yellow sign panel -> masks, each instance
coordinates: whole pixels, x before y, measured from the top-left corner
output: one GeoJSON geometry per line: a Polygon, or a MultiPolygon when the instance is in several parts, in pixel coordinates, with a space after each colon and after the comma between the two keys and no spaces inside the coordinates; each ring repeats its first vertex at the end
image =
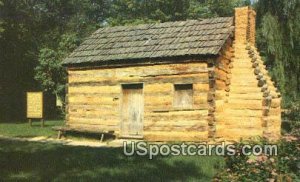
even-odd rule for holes
{"type": "Polygon", "coordinates": [[[41,92],[27,92],[27,118],[43,118],[43,93],[41,92]]]}

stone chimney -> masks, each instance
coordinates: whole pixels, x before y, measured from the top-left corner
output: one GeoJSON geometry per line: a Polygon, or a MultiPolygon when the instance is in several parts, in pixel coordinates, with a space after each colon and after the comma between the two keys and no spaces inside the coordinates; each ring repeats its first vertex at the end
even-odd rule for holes
{"type": "Polygon", "coordinates": [[[248,7],[241,7],[239,8],[235,8],[235,40],[237,44],[242,43],[250,42],[253,46],[255,43],[255,22],[256,14],[254,10],[252,8],[248,7]]]}

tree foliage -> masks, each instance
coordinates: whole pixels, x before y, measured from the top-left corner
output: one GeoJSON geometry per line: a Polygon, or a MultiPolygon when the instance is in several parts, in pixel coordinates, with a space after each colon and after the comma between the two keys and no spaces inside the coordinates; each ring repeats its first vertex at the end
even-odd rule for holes
{"type": "MultiPolygon", "coordinates": [[[[0,36],[1,38],[1,34],[4,30],[3,25],[3,21],[1,17],[0,19],[0,36]]],[[[0,0],[0,9],[3,5],[3,2],[0,0]]],[[[1,8],[0,10],[1,12],[1,8]]]]}
{"type": "Polygon", "coordinates": [[[3,23],[0,25],[2,32],[0,38],[0,97],[0,103],[3,107],[0,108],[0,119],[4,120],[20,119],[25,118],[25,98],[24,93],[28,91],[45,89],[46,95],[53,93],[61,93],[62,87],[58,86],[63,84],[64,77],[63,68],[56,62],[62,60],[62,57],[68,55],[67,50],[72,50],[72,48],[63,46],[64,42],[73,42],[71,41],[66,41],[64,35],[67,37],[74,37],[69,35],[75,35],[80,42],[84,36],[85,37],[102,25],[107,16],[107,9],[105,0],[26,0],[22,1],[16,0],[2,0],[4,6],[0,6],[0,19],[3,23]],[[39,70],[47,70],[49,68],[54,76],[47,77],[39,72],[39,70]],[[23,112],[15,113],[16,109],[23,112]],[[44,82],[39,78],[45,78],[44,82]],[[55,64],[59,65],[59,69],[55,64]],[[34,78],[38,78],[36,82],[34,78]],[[56,73],[61,70],[61,73],[56,73]]]}
{"type": "MultiPolygon", "coordinates": [[[[251,2],[247,0],[167,0],[79,0],[0,0],[0,87],[0,104],[6,107],[0,109],[0,118],[5,115],[9,117],[15,117],[14,110],[24,110],[25,105],[24,96],[25,91],[42,89],[49,93],[63,96],[66,73],[60,63],[82,40],[99,27],[157,22],[176,21],[223,16],[233,16],[235,7],[247,5],[251,2]]],[[[299,59],[299,16],[299,0],[261,0],[256,4],[257,14],[257,24],[258,30],[257,43],[267,63],[283,94],[291,98],[299,98],[299,80],[300,76],[299,59]]],[[[19,115],[24,117],[24,112],[19,115]]]]}
{"type": "Polygon", "coordinates": [[[289,101],[294,101],[300,98],[300,58],[299,54],[300,50],[300,4],[299,0],[261,0],[256,4],[257,14],[257,20],[258,30],[257,43],[259,48],[263,54],[267,64],[283,95],[286,103],[289,101]]]}
{"type": "Polygon", "coordinates": [[[35,79],[40,82],[40,84],[43,90],[48,91],[56,95],[60,96],[60,98],[64,100],[66,75],[64,67],[61,64],[64,58],[73,50],[77,47],[79,42],[77,36],[74,34],[66,34],[62,36],[57,49],[44,48],[40,50],[39,57],[39,63],[35,69],[36,73],[35,74],[35,79]]]}
{"type": "Polygon", "coordinates": [[[167,1],[161,0],[151,0],[153,1],[145,0],[112,0],[110,15],[107,20],[108,24],[113,26],[118,25],[136,24],[145,23],[156,22],[177,21],[189,19],[205,18],[221,16],[232,16],[234,11],[234,7],[242,6],[248,4],[248,1],[242,0],[229,0],[225,1],[213,0],[171,0],[167,1]]]}

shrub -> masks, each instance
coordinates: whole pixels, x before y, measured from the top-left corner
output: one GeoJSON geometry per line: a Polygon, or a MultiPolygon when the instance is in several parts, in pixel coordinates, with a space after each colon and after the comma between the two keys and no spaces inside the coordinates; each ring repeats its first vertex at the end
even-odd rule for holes
{"type": "MultiPolygon", "coordinates": [[[[299,139],[293,138],[292,137],[283,139],[277,143],[278,149],[278,156],[269,156],[265,155],[257,156],[250,155],[250,156],[243,155],[240,153],[234,156],[226,156],[226,167],[223,171],[219,173],[215,179],[215,181],[266,181],[296,181],[300,180],[300,152],[299,139]]],[[[260,142],[250,142],[250,144],[266,144],[266,141],[262,141],[260,142]]],[[[236,147],[238,151],[241,151],[241,147],[243,143],[238,143],[236,147]]]]}
{"type": "Polygon", "coordinates": [[[283,119],[284,123],[283,124],[287,123],[289,125],[283,129],[285,129],[285,132],[287,132],[293,135],[299,136],[300,138],[300,101],[296,102],[292,102],[288,107],[287,111],[283,113],[283,119]]]}

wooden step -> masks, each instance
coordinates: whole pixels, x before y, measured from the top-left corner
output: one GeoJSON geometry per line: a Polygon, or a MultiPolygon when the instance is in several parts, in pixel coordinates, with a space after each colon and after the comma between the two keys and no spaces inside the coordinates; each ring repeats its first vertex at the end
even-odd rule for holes
{"type": "Polygon", "coordinates": [[[255,76],[253,75],[233,75],[231,79],[231,82],[236,82],[245,81],[258,83],[258,82],[255,76]]]}
{"type": "Polygon", "coordinates": [[[259,89],[258,84],[259,83],[255,80],[256,81],[243,81],[231,80],[230,85],[233,86],[241,86],[245,87],[250,86],[248,87],[253,87],[257,86],[259,89]]]}
{"type": "Polygon", "coordinates": [[[222,117],[217,119],[217,123],[223,125],[227,126],[231,126],[233,128],[243,128],[247,127],[254,128],[261,128],[262,126],[262,121],[261,117],[242,117],[226,116],[227,117],[222,117]]]}
{"type": "Polygon", "coordinates": [[[235,55],[235,57],[233,59],[234,63],[241,63],[239,62],[251,63],[252,57],[251,59],[250,55],[246,54],[240,54],[239,56],[235,55]]]}
{"type": "Polygon", "coordinates": [[[230,108],[230,106],[225,109],[224,110],[223,112],[224,116],[223,114],[224,118],[226,116],[243,117],[262,117],[262,110],[245,109],[234,109],[230,108]]]}
{"type": "Polygon", "coordinates": [[[255,88],[249,87],[241,88],[237,89],[232,86],[230,88],[230,92],[229,96],[231,94],[244,94],[257,93],[261,93],[260,89],[259,88],[255,88]]]}
{"type": "Polygon", "coordinates": [[[245,49],[245,47],[236,48],[238,47],[234,48],[235,53],[248,53],[248,51],[249,50],[245,49]]]}
{"type": "Polygon", "coordinates": [[[240,68],[253,69],[252,66],[253,65],[249,62],[250,63],[246,62],[239,62],[241,63],[234,62],[233,64],[232,62],[233,68],[240,68]]]}
{"type": "Polygon", "coordinates": [[[248,61],[246,62],[251,62],[251,58],[252,59],[248,53],[236,53],[235,51],[235,55],[233,59],[234,62],[239,62],[246,61],[244,62],[248,61]]]}
{"type": "Polygon", "coordinates": [[[252,63],[250,58],[248,59],[240,59],[234,58],[233,61],[234,59],[233,65],[252,65],[252,63]]]}
{"type": "Polygon", "coordinates": [[[254,69],[252,68],[234,68],[230,70],[232,71],[230,72],[234,75],[235,74],[240,74],[244,73],[249,74],[253,74],[254,76],[254,69]]]}
{"type": "Polygon", "coordinates": [[[229,108],[234,109],[245,109],[258,110],[262,110],[262,101],[260,100],[252,100],[238,99],[234,99],[230,98],[229,100],[228,98],[228,104],[230,105],[229,108]]]}
{"type": "Polygon", "coordinates": [[[231,99],[237,99],[252,100],[260,100],[260,102],[263,98],[263,94],[261,93],[262,92],[258,93],[254,92],[256,93],[230,93],[229,97],[229,101],[231,99]]]}
{"type": "Polygon", "coordinates": [[[247,70],[250,72],[244,72],[233,70],[231,72],[231,78],[238,77],[251,77],[256,79],[256,75],[254,74],[254,70],[247,70]]]}
{"type": "Polygon", "coordinates": [[[253,87],[257,86],[258,83],[253,81],[252,82],[248,81],[242,81],[236,82],[238,81],[233,82],[233,80],[230,85],[233,86],[248,87],[253,87]]]}
{"type": "Polygon", "coordinates": [[[253,129],[249,128],[247,128],[247,132],[241,132],[241,129],[235,129],[237,128],[232,129],[224,128],[225,127],[216,126],[216,136],[224,138],[228,140],[239,140],[239,138],[247,139],[249,138],[253,138],[255,136],[261,136],[263,135],[263,131],[262,129],[258,129],[254,128],[253,129]]]}
{"type": "Polygon", "coordinates": [[[244,103],[251,104],[256,104],[257,103],[262,104],[261,101],[253,100],[246,101],[243,99],[235,99],[231,98],[229,101],[230,103],[241,104],[239,103],[246,104],[244,103]]]}

